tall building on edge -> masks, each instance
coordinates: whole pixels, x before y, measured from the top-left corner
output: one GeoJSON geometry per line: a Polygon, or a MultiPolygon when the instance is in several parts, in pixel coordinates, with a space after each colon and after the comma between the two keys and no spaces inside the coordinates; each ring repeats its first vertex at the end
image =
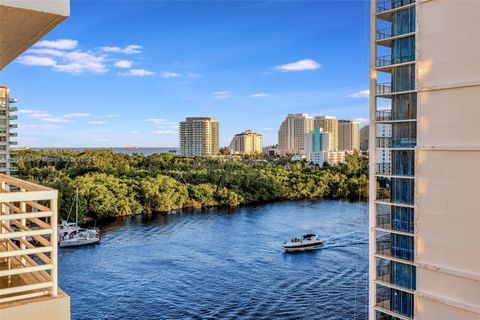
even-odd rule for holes
{"type": "Polygon", "coordinates": [[[15,159],[13,155],[16,152],[12,150],[11,146],[18,143],[9,139],[12,137],[16,137],[18,134],[12,130],[17,128],[17,124],[10,122],[17,120],[17,116],[10,114],[18,109],[10,104],[16,103],[17,100],[10,97],[9,93],[9,89],[4,86],[0,85],[0,174],[4,174],[9,175],[17,171],[17,167],[15,165],[15,159]]]}
{"type": "Polygon", "coordinates": [[[185,121],[180,122],[179,130],[180,146],[180,154],[183,156],[216,156],[219,152],[219,123],[214,118],[208,117],[187,117],[185,121]]]}
{"type": "Polygon", "coordinates": [[[479,23],[480,1],[404,0],[371,0],[371,10],[370,139],[369,266],[369,319],[382,320],[476,320],[480,319],[480,214],[480,126],[478,126],[480,93],[480,32],[479,23]]]}

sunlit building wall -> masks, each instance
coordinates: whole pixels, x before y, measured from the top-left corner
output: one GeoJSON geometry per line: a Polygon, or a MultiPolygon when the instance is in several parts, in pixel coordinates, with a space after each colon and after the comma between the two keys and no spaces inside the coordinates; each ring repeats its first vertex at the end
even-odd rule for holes
{"type": "Polygon", "coordinates": [[[332,116],[317,116],[314,120],[314,127],[317,128],[321,128],[323,132],[326,132],[331,133],[332,142],[333,148],[333,150],[337,151],[338,149],[338,121],[336,117],[332,116]]]}
{"type": "Polygon", "coordinates": [[[338,150],[341,151],[351,152],[360,150],[360,126],[359,122],[348,120],[338,120],[338,150]]]}
{"type": "Polygon", "coordinates": [[[214,118],[206,117],[187,117],[185,121],[180,122],[179,128],[180,148],[180,152],[182,156],[216,156],[219,152],[219,123],[214,118]]]}
{"type": "Polygon", "coordinates": [[[480,319],[480,205],[478,198],[480,191],[480,128],[477,124],[480,114],[478,103],[480,99],[480,40],[478,24],[479,1],[430,1],[396,0],[392,1],[372,1],[371,45],[370,128],[378,128],[370,131],[370,272],[370,319],[412,319],[467,320],[480,319]],[[379,166],[379,149],[389,153],[390,166],[379,166]],[[390,136],[378,126],[391,126],[390,136]],[[384,100],[389,101],[390,107],[385,109],[384,100]]]}
{"type": "Polygon", "coordinates": [[[9,175],[17,171],[15,164],[14,152],[11,147],[17,145],[16,141],[11,140],[11,137],[16,137],[18,134],[13,130],[17,127],[17,123],[13,123],[18,117],[12,113],[18,109],[13,105],[16,101],[16,99],[11,98],[9,94],[9,89],[0,85],[0,174],[5,174],[9,175]]]}
{"type": "Polygon", "coordinates": [[[278,136],[278,140],[279,142],[278,146],[280,154],[284,155],[291,154],[305,154],[305,134],[313,131],[314,119],[306,114],[288,114],[286,118],[282,123],[279,129],[278,136]]]}
{"type": "Polygon", "coordinates": [[[262,135],[255,132],[251,130],[246,131],[235,135],[230,144],[229,147],[232,153],[237,154],[243,154],[247,155],[256,154],[261,154],[263,147],[263,139],[262,135]]]}

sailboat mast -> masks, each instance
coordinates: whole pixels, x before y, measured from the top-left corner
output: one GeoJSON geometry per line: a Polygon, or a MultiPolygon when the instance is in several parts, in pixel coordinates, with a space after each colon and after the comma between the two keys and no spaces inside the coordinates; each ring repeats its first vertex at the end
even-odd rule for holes
{"type": "Polygon", "coordinates": [[[78,199],[79,201],[78,196],[78,187],[76,190],[76,197],[75,201],[76,211],[76,225],[78,225],[78,199]]]}

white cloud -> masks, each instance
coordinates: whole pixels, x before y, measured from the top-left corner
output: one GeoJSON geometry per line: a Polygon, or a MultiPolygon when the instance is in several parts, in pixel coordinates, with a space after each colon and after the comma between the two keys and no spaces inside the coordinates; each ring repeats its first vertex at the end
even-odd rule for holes
{"type": "Polygon", "coordinates": [[[135,130],[133,130],[129,132],[132,133],[130,134],[136,135],[140,134],[140,132],[135,130]]]}
{"type": "Polygon", "coordinates": [[[55,129],[62,128],[61,126],[50,124],[19,124],[19,128],[20,130],[29,129],[55,129]]]}
{"type": "Polygon", "coordinates": [[[60,39],[58,40],[52,40],[54,41],[48,40],[44,40],[39,42],[34,46],[40,47],[44,47],[56,49],[67,50],[73,49],[77,47],[78,46],[78,42],[77,40],[65,39],[60,39]]]}
{"type": "Polygon", "coordinates": [[[172,130],[159,130],[157,131],[153,131],[153,133],[160,134],[176,134],[179,132],[172,130]]]}
{"type": "Polygon", "coordinates": [[[143,121],[147,122],[150,122],[156,124],[163,124],[167,122],[167,120],[163,118],[148,118],[143,121]]]}
{"type": "Polygon", "coordinates": [[[129,45],[123,48],[116,46],[105,46],[100,48],[102,51],[112,53],[134,54],[138,54],[141,53],[142,46],[140,45],[135,45],[131,44],[133,45],[129,45]]]}
{"type": "Polygon", "coordinates": [[[132,61],[128,60],[117,60],[119,61],[115,62],[114,66],[120,68],[125,68],[127,69],[132,67],[133,63],[132,61]]]}
{"type": "Polygon", "coordinates": [[[74,112],[74,113],[65,114],[64,117],[69,118],[74,118],[89,117],[92,115],[89,113],[74,112]]]}
{"type": "Polygon", "coordinates": [[[94,125],[102,125],[106,123],[105,121],[91,121],[86,123],[89,123],[87,124],[94,125]]]}
{"type": "Polygon", "coordinates": [[[358,92],[352,94],[347,97],[356,98],[368,98],[370,94],[370,92],[367,88],[366,90],[362,90],[358,92]]]}
{"type": "Polygon", "coordinates": [[[155,72],[144,69],[131,69],[127,71],[129,72],[121,73],[121,75],[128,76],[140,76],[138,77],[150,76],[155,75],[155,72]]]}
{"type": "Polygon", "coordinates": [[[162,71],[160,75],[164,78],[172,78],[181,76],[181,74],[179,73],[174,72],[170,71],[164,71],[163,73],[162,71]]]}
{"type": "Polygon", "coordinates": [[[358,118],[353,121],[359,122],[362,125],[369,124],[369,119],[365,118],[358,118]]]}
{"type": "Polygon", "coordinates": [[[254,98],[265,97],[269,96],[269,94],[265,93],[253,93],[255,94],[251,94],[250,97],[254,98]]]}
{"type": "Polygon", "coordinates": [[[119,114],[106,114],[102,116],[99,117],[104,118],[116,118],[120,116],[119,114]]]}
{"type": "Polygon", "coordinates": [[[215,91],[217,92],[213,92],[213,98],[216,99],[226,99],[231,98],[230,92],[226,91],[215,91]]]}
{"type": "Polygon", "coordinates": [[[17,111],[19,112],[18,113],[28,114],[41,113],[45,113],[45,111],[36,110],[28,109],[21,109],[17,111]]]}
{"type": "Polygon", "coordinates": [[[71,120],[65,119],[61,117],[45,116],[47,117],[40,118],[40,120],[48,122],[61,123],[66,123],[71,122],[71,120]]]}
{"type": "Polygon", "coordinates": [[[317,69],[321,67],[321,65],[315,61],[311,59],[304,59],[298,61],[274,67],[275,70],[278,70],[283,72],[294,71],[298,71],[313,70],[317,69]]]}
{"type": "Polygon", "coordinates": [[[19,57],[18,61],[20,64],[38,66],[54,66],[58,63],[53,59],[48,57],[35,56],[29,55],[25,55],[27,56],[23,56],[19,57]]]}
{"type": "Polygon", "coordinates": [[[28,116],[33,118],[42,119],[52,117],[52,115],[47,113],[41,112],[37,112],[39,113],[32,113],[28,114],[28,116]]]}
{"type": "Polygon", "coordinates": [[[264,127],[265,128],[260,128],[261,131],[274,131],[275,129],[274,128],[264,127]]]}
{"type": "Polygon", "coordinates": [[[50,66],[56,71],[65,72],[77,75],[84,73],[103,73],[109,71],[105,63],[106,58],[102,55],[98,55],[94,53],[77,50],[73,51],[63,51],[51,49],[32,49],[28,51],[26,56],[21,56],[18,60],[19,64],[41,66],[50,66]],[[30,53],[34,53],[37,55],[30,55],[30,53]]]}

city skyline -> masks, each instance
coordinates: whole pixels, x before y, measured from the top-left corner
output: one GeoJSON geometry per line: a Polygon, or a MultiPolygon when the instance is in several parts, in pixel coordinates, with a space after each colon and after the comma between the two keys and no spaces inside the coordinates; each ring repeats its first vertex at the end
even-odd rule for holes
{"type": "Polygon", "coordinates": [[[178,145],[178,122],[188,116],[208,115],[217,119],[222,125],[220,145],[225,146],[236,133],[249,129],[263,134],[265,145],[276,144],[277,129],[285,114],[303,112],[314,114],[335,114],[338,118],[357,119],[364,124],[368,116],[368,38],[368,2],[309,2],[301,4],[272,2],[227,3],[207,2],[201,6],[194,3],[143,3],[138,7],[115,1],[115,11],[109,12],[112,3],[71,1],[76,15],[57,28],[40,42],[5,68],[0,82],[10,88],[12,97],[18,98],[19,146],[42,147],[173,147],[178,145]],[[343,37],[350,39],[359,50],[342,50],[343,37]],[[128,14],[142,15],[145,19],[137,19],[125,27],[123,18],[128,14]],[[186,14],[184,6],[197,6],[203,15],[186,14]],[[141,29],[159,33],[157,37],[142,34],[141,29]],[[342,10],[346,6],[357,8],[345,15],[342,10]],[[108,10],[108,25],[101,22],[108,10]],[[123,35],[112,41],[113,32],[123,35]],[[157,23],[154,15],[160,15],[163,20],[157,23]],[[193,23],[202,27],[192,28],[193,23]],[[94,31],[96,38],[89,37],[94,31]],[[291,15],[293,8],[297,14],[291,15]]]}

